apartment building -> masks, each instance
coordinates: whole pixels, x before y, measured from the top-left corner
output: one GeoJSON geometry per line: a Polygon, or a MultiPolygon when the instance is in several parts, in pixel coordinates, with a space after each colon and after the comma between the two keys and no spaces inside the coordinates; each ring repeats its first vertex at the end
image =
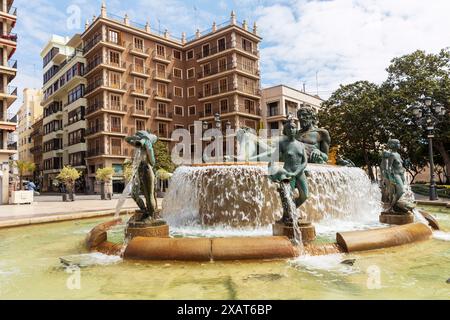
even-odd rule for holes
{"type": "Polygon", "coordinates": [[[0,41],[0,167],[0,204],[7,204],[9,201],[9,185],[10,175],[9,160],[11,156],[16,153],[16,148],[13,144],[7,145],[11,139],[10,134],[16,130],[16,121],[12,115],[8,113],[8,108],[17,100],[17,88],[12,87],[8,84],[16,77],[17,69],[17,62],[11,58],[16,50],[17,42],[17,36],[12,31],[16,23],[16,18],[17,10],[13,6],[13,0],[0,0],[0,22],[1,26],[0,41]]]}
{"type": "Polygon", "coordinates": [[[297,112],[301,107],[306,106],[312,107],[317,112],[319,111],[324,100],[317,96],[311,95],[299,90],[283,85],[279,85],[262,89],[262,97],[261,102],[264,126],[265,129],[282,130],[283,122],[289,114],[293,114],[295,121],[298,121],[297,116],[297,112]]]}
{"type": "Polygon", "coordinates": [[[30,136],[32,143],[32,147],[30,148],[30,152],[32,155],[33,162],[35,163],[36,167],[35,171],[33,175],[33,181],[38,183],[41,188],[43,184],[43,115],[35,120],[31,127],[32,127],[31,131],[30,136]]]}
{"type": "Polygon", "coordinates": [[[41,90],[27,88],[23,90],[23,103],[20,107],[17,114],[18,118],[18,125],[17,129],[18,137],[18,159],[33,163],[33,156],[30,149],[33,147],[33,142],[31,136],[32,130],[32,124],[36,122],[37,119],[42,117],[43,111],[41,104],[43,95],[41,90]]]}
{"type": "Polygon", "coordinates": [[[234,128],[245,126],[259,129],[262,118],[260,107],[260,89],[258,44],[262,40],[257,34],[257,27],[249,28],[246,22],[237,22],[234,12],[226,23],[218,25],[213,23],[212,28],[204,32],[197,31],[194,36],[188,37],[183,33],[181,38],[175,38],[167,31],[160,33],[153,30],[149,24],[140,25],[129,20],[128,15],[123,18],[109,14],[103,3],[100,16],[87,23],[85,32],[81,36],[86,64],[84,73],[87,83],[84,97],[87,101],[86,118],[86,130],[88,182],[90,190],[96,190],[95,171],[102,167],[113,167],[116,173],[113,185],[116,192],[123,188],[123,162],[132,156],[133,149],[123,139],[139,130],[149,130],[157,135],[161,141],[171,142],[171,134],[174,129],[181,128],[192,130],[194,121],[199,120],[208,122],[213,125],[215,113],[220,113],[222,121],[234,128]]]}
{"type": "MultiPolygon", "coordinates": [[[[82,50],[82,41],[80,35],[76,34],[72,38],[62,37],[54,35],[41,52],[41,56],[43,60],[43,124],[42,152],[43,166],[43,180],[42,191],[55,191],[53,182],[64,165],[70,165],[85,173],[86,167],[85,163],[86,147],[84,138],[86,125],[84,118],[86,103],[84,95],[86,80],[83,76],[86,62],[82,50]]],[[[77,192],[85,192],[84,182],[81,182],[77,187],[77,192]]]]}

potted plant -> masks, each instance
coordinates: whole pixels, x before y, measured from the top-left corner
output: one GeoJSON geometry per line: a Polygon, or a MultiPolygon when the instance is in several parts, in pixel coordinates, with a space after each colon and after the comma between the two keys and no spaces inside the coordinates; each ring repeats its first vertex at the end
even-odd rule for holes
{"type": "MultiPolygon", "coordinates": [[[[173,174],[169,172],[164,169],[160,169],[156,171],[156,176],[159,181],[169,181],[173,174]]],[[[163,191],[160,187],[160,184],[158,184],[157,197],[159,198],[163,198],[165,194],[164,189],[163,191]]]]}
{"type": "Polygon", "coordinates": [[[17,172],[18,172],[20,187],[19,185],[19,190],[22,191],[23,189],[23,177],[27,174],[32,175],[36,168],[36,167],[35,163],[22,160],[17,160],[13,162],[13,166],[17,168],[17,172]]]}
{"type": "Polygon", "coordinates": [[[56,178],[63,183],[66,189],[66,193],[63,194],[63,201],[73,201],[75,200],[74,189],[76,180],[80,178],[81,174],[78,170],[70,166],[64,166],[60,173],[56,178]]]}
{"type": "Polygon", "coordinates": [[[106,187],[105,189],[106,184],[111,182],[113,176],[115,171],[112,167],[104,167],[106,168],[101,168],[97,169],[96,174],[96,180],[101,183],[100,184],[101,188],[100,194],[101,192],[101,200],[111,200],[112,196],[111,192],[106,192],[106,187]]]}

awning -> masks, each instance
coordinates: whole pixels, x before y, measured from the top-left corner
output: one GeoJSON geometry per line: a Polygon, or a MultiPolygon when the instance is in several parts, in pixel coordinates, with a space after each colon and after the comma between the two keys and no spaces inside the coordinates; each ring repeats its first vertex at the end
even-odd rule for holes
{"type": "Polygon", "coordinates": [[[16,131],[16,127],[17,126],[13,125],[0,124],[0,130],[4,130],[11,131],[11,132],[16,131]]]}

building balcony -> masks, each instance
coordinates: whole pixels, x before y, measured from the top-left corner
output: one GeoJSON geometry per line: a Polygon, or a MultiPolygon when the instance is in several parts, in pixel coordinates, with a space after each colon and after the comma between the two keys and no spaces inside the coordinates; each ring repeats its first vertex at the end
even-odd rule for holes
{"type": "Polygon", "coordinates": [[[227,85],[229,86],[222,86],[212,87],[211,89],[207,90],[203,90],[198,93],[198,97],[199,99],[212,98],[212,97],[221,95],[228,94],[234,91],[236,91],[235,90],[232,85],[227,85]]]}
{"type": "Polygon", "coordinates": [[[159,72],[155,70],[154,70],[152,74],[152,77],[154,81],[158,81],[168,83],[169,83],[173,80],[171,80],[172,74],[167,72],[159,72]]]}
{"type": "Polygon", "coordinates": [[[149,118],[151,117],[151,113],[150,109],[145,109],[147,108],[142,109],[138,109],[135,105],[132,109],[132,116],[140,118],[149,118]]]}
{"type": "Polygon", "coordinates": [[[130,74],[141,77],[148,78],[150,77],[150,69],[140,65],[132,64],[131,67],[130,74]]]}
{"type": "Polygon", "coordinates": [[[6,74],[8,77],[8,82],[11,82],[16,77],[17,73],[17,60],[9,60],[7,64],[5,65],[0,65],[0,74],[6,74]]]}
{"type": "Polygon", "coordinates": [[[6,106],[7,108],[11,106],[16,100],[17,98],[17,94],[18,90],[17,87],[9,86],[2,88],[2,90],[0,90],[0,99],[6,100],[6,106]]]}
{"type": "Polygon", "coordinates": [[[126,46],[125,42],[120,39],[116,40],[105,38],[104,39],[102,35],[97,35],[93,38],[92,38],[85,42],[84,49],[83,47],[83,52],[85,56],[94,51],[92,50],[99,45],[104,45],[120,51],[125,51],[126,47],[124,46],[126,46]]]}
{"type": "MultiPolygon", "coordinates": [[[[7,19],[15,21],[17,18],[17,8],[12,6],[9,6],[7,9],[7,11],[1,11],[0,9],[0,16],[1,16],[7,19]]],[[[15,25],[11,26],[14,27],[14,26],[15,25]]]]}
{"type": "Polygon", "coordinates": [[[172,122],[173,120],[173,114],[174,113],[160,110],[154,110],[154,117],[156,120],[167,121],[172,122]]]}
{"type": "Polygon", "coordinates": [[[9,42],[16,44],[18,39],[18,38],[17,34],[13,33],[3,33],[1,34],[0,35],[0,41],[9,42]]]}
{"type": "Polygon", "coordinates": [[[126,72],[126,62],[117,63],[109,61],[100,57],[97,58],[89,62],[86,67],[84,76],[86,77],[91,73],[96,70],[102,68],[104,68],[123,73],[126,72]]]}
{"type": "Polygon", "coordinates": [[[103,101],[100,101],[99,103],[91,105],[86,108],[86,117],[90,117],[97,114],[102,112],[106,112],[114,114],[124,115],[128,113],[128,109],[127,105],[112,105],[103,101]]]}
{"type": "Polygon", "coordinates": [[[159,92],[156,90],[153,91],[153,96],[155,100],[160,101],[167,102],[171,102],[172,100],[172,95],[171,93],[163,92],[159,92]]]}
{"type": "Polygon", "coordinates": [[[86,137],[98,134],[113,135],[122,136],[126,136],[128,132],[128,128],[124,127],[105,125],[104,123],[100,123],[100,124],[88,127],[86,130],[86,137]]]}
{"type": "Polygon", "coordinates": [[[160,63],[170,64],[171,62],[171,56],[166,54],[162,54],[158,53],[156,49],[155,49],[152,54],[152,59],[155,61],[162,62],[160,63]]]}
{"type": "Polygon", "coordinates": [[[4,113],[0,113],[0,121],[3,130],[14,131],[16,130],[17,122],[17,116],[12,113],[8,112],[2,112],[4,113]],[[5,128],[5,126],[10,127],[10,129],[9,130],[5,128]]]}
{"type": "Polygon", "coordinates": [[[112,83],[108,81],[104,81],[103,79],[99,79],[87,85],[85,93],[85,98],[100,90],[107,90],[121,94],[125,94],[127,91],[127,84],[124,84],[112,83]]]}
{"type": "Polygon", "coordinates": [[[208,58],[213,58],[218,56],[219,54],[228,52],[226,51],[233,48],[233,47],[231,42],[228,42],[221,46],[217,46],[213,47],[208,50],[202,50],[196,54],[196,57],[199,62],[206,60],[208,58]]]}
{"type": "Polygon", "coordinates": [[[131,85],[130,88],[130,94],[138,97],[147,99],[151,97],[151,90],[149,89],[147,89],[133,85],[131,85]]]}
{"type": "Polygon", "coordinates": [[[150,55],[150,48],[144,49],[146,48],[139,48],[134,45],[134,43],[130,43],[128,47],[129,49],[130,54],[132,54],[136,56],[144,58],[148,58],[150,55]]]}
{"type": "Polygon", "coordinates": [[[88,149],[87,153],[87,157],[89,158],[98,157],[127,157],[127,152],[120,147],[111,147],[109,152],[107,152],[106,148],[102,147],[98,148],[88,149]]]}

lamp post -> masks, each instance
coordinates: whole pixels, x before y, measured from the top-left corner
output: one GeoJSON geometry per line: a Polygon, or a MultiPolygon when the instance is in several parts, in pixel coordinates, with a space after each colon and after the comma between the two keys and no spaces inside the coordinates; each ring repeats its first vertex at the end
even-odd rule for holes
{"type": "Polygon", "coordinates": [[[422,97],[423,103],[417,105],[412,108],[413,113],[421,125],[423,126],[427,133],[428,142],[429,146],[429,158],[430,176],[429,199],[432,201],[438,200],[435,177],[434,169],[433,146],[433,142],[435,126],[439,121],[438,117],[445,115],[445,109],[442,104],[436,102],[430,97],[422,97]]]}

